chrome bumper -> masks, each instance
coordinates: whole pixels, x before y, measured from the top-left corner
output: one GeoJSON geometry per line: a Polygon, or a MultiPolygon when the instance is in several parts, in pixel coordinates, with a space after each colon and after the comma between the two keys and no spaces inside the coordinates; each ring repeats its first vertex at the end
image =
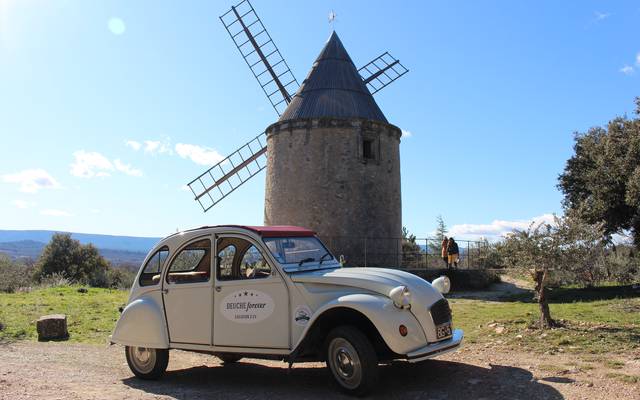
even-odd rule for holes
{"type": "Polygon", "coordinates": [[[447,340],[427,345],[415,351],[408,353],[406,356],[407,361],[413,363],[422,361],[455,350],[460,346],[463,339],[463,331],[459,329],[455,329],[451,338],[447,340]]]}

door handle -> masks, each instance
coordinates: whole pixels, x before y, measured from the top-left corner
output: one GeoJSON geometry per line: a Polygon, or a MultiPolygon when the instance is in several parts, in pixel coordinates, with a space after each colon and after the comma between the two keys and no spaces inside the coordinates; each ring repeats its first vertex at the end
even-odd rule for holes
{"type": "Polygon", "coordinates": [[[221,286],[216,286],[215,288],[216,292],[220,292],[222,290],[221,286]]]}
{"type": "Polygon", "coordinates": [[[163,291],[162,292],[165,294],[166,294],[170,291],[166,288],[165,288],[161,290],[163,291]]]}

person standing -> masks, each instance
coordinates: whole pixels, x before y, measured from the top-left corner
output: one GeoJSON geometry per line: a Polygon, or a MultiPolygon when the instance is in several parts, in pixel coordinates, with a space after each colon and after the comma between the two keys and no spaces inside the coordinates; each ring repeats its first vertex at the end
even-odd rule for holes
{"type": "Polygon", "coordinates": [[[458,267],[459,251],[459,250],[458,246],[453,237],[452,237],[448,239],[447,251],[448,257],[448,262],[449,266],[453,265],[455,269],[456,268],[458,267]]]}
{"type": "Polygon", "coordinates": [[[448,238],[444,235],[443,238],[441,245],[441,257],[444,262],[447,269],[451,268],[450,267],[448,260],[448,238]]]}

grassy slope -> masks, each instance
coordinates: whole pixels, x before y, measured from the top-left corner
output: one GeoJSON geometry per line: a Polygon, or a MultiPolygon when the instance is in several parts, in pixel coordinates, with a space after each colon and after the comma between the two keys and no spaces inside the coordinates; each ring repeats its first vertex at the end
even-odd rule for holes
{"type": "Polygon", "coordinates": [[[475,343],[497,344],[511,346],[534,352],[610,353],[619,353],[631,351],[640,352],[640,297],[638,292],[626,287],[607,287],[592,289],[557,289],[551,293],[550,302],[551,316],[562,323],[563,327],[544,331],[534,328],[534,324],[539,315],[537,303],[530,302],[530,295],[507,299],[498,302],[460,299],[451,299],[455,325],[464,329],[467,341],[475,343]]]}
{"type": "Polygon", "coordinates": [[[78,287],[59,287],[44,289],[39,289],[26,293],[0,294],[0,323],[4,324],[4,328],[0,333],[0,341],[20,339],[37,339],[35,321],[42,315],[58,313],[66,314],[71,342],[105,343],[112,331],[119,315],[118,307],[127,303],[128,291],[91,288],[84,294],[77,291],[78,287]]]}
{"type": "MultiPolygon", "coordinates": [[[[610,287],[591,290],[566,289],[554,291],[551,295],[551,313],[554,318],[564,320],[565,328],[543,331],[530,328],[538,315],[537,305],[525,297],[506,299],[500,302],[462,299],[451,299],[455,326],[464,329],[467,342],[511,346],[534,352],[571,352],[587,354],[593,353],[640,351],[640,298],[636,292],[622,288],[610,287]],[[504,327],[503,333],[495,333],[498,327],[504,327]],[[584,301],[575,301],[578,297],[584,301]]],[[[0,333],[0,340],[36,339],[35,320],[42,315],[53,313],[65,313],[68,317],[70,341],[75,342],[104,343],[111,332],[119,315],[118,307],[125,304],[128,295],[126,291],[90,288],[87,294],[78,293],[77,287],[57,287],[59,288],[40,289],[27,293],[6,294],[0,293],[0,323],[4,324],[4,328],[0,333]]]]}

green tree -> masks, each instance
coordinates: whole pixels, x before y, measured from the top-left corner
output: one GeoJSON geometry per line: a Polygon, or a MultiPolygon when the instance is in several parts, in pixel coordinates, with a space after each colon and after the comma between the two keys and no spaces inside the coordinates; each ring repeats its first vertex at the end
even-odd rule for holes
{"type": "Polygon", "coordinates": [[[435,254],[440,258],[441,252],[441,248],[442,242],[448,231],[447,227],[441,214],[436,217],[436,226],[435,235],[434,239],[430,240],[428,245],[430,253],[435,254]]]}
{"type": "Polygon", "coordinates": [[[555,327],[555,322],[551,316],[547,296],[547,289],[551,272],[558,275],[570,282],[592,285],[601,279],[605,274],[604,261],[604,254],[605,244],[602,225],[590,225],[575,217],[555,217],[553,224],[542,223],[537,225],[532,224],[527,230],[516,231],[508,236],[499,247],[507,265],[529,271],[535,283],[535,295],[540,311],[539,323],[542,328],[555,327]]]}
{"type": "MultiPolygon", "coordinates": [[[[630,119],[625,116],[616,118],[608,123],[607,127],[597,127],[589,129],[587,133],[577,133],[575,137],[574,154],[567,162],[564,171],[560,176],[558,186],[564,195],[563,204],[568,212],[591,224],[604,222],[604,232],[607,236],[625,230],[631,230],[636,248],[640,248],[640,118],[630,119]]],[[[636,114],[640,117],[640,96],[636,100],[636,114]]]]}
{"type": "Polygon", "coordinates": [[[416,242],[416,236],[410,233],[406,227],[402,227],[402,265],[408,267],[410,266],[415,267],[419,266],[419,264],[422,258],[422,250],[416,242]]]}
{"type": "Polygon", "coordinates": [[[41,279],[55,273],[60,274],[70,280],[81,283],[93,286],[104,287],[108,285],[107,273],[109,269],[109,262],[101,256],[98,251],[92,244],[82,245],[79,241],[72,239],[70,234],[66,233],[56,233],[45,247],[41,255],[36,264],[36,278],[41,279]]]}
{"type": "Polygon", "coordinates": [[[448,232],[448,230],[442,215],[438,215],[436,219],[436,237],[435,237],[440,244],[448,232]]]}

